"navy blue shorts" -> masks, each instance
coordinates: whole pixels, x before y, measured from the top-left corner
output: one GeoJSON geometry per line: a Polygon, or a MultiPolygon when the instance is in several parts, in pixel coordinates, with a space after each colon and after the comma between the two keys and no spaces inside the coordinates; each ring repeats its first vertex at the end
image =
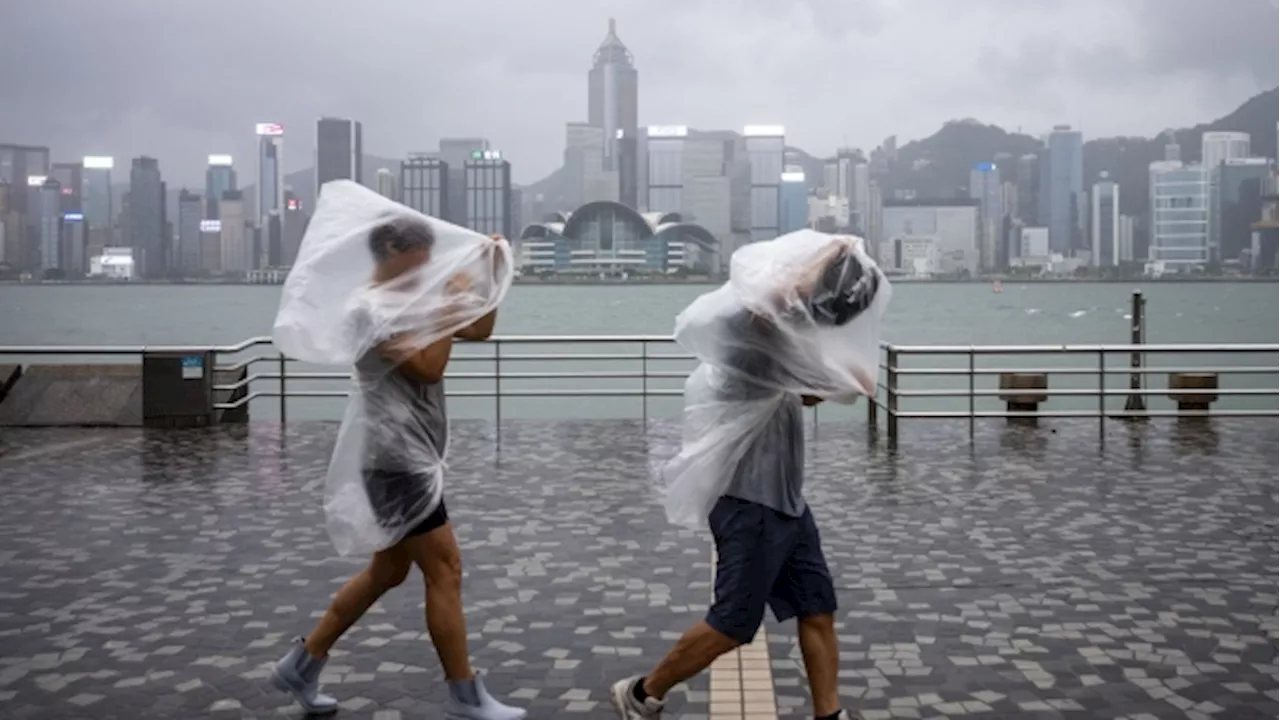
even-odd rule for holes
{"type": "Polygon", "coordinates": [[[763,619],[766,605],[771,608],[778,621],[836,612],[837,604],[833,582],[821,549],[819,533],[808,507],[800,517],[792,517],[757,503],[726,496],[718,500],[708,517],[717,552],[714,602],[706,616],[706,623],[719,633],[744,644],[752,640],[763,619]]]}

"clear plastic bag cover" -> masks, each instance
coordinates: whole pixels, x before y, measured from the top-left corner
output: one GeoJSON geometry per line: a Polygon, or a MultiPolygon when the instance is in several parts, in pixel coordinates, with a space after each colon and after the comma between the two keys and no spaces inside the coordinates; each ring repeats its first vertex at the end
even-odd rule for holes
{"type": "Polygon", "coordinates": [[[448,433],[442,385],[431,386],[400,372],[398,358],[426,347],[467,327],[497,307],[512,284],[513,264],[509,245],[411,210],[348,180],[326,183],[283,290],[272,337],[284,354],[309,363],[353,366],[352,390],[327,473],[325,507],[329,535],[340,554],[370,553],[391,546],[438,507],[442,493],[448,433]],[[427,223],[436,238],[425,263],[388,281],[373,283],[375,264],[368,239],[375,228],[399,218],[427,223]]]}
{"type": "Polygon", "coordinates": [[[880,321],[892,295],[888,281],[865,251],[862,239],[803,230],[743,247],[731,257],[729,282],[695,300],[676,319],[675,338],[701,362],[686,382],[683,441],[680,453],[662,467],[660,484],[669,521],[688,527],[704,527],[712,506],[725,491],[747,453],[753,463],[772,452],[782,459],[800,457],[785,447],[766,447],[787,441],[770,421],[800,394],[846,403],[875,393],[879,353],[880,321]]]}

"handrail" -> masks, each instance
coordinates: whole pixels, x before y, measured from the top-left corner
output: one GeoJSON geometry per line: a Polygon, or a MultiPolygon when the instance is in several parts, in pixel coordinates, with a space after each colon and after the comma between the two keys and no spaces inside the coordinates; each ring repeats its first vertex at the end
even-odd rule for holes
{"type": "MultiPolygon", "coordinates": [[[[1197,355],[1231,356],[1280,354],[1280,343],[1232,343],[1005,345],[903,345],[880,343],[880,377],[875,395],[866,401],[868,427],[877,432],[882,410],[891,447],[897,442],[899,419],[968,419],[972,435],[975,420],[991,418],[1099,418],[1100,435],[1106,420],[1146,417],[1277,417],[1277,408],[1255,408],[1256,402],[1209,410],[1164,410],[1147,408],[1142,399],[1166,396],[1280,399],[1280,382],[1244,385],[1250,376],[1278,376],[1276,365],[1185,359],[1197,355]],[[1068,386],[1023,391],[1072,406],[1070,400],[1097,399],[1096,406],[1077,409],[1037,408],[1032,414],[990,409],[991,402],[1019,391],[991,389],[992,378],[1011,373],[1032,373],[1069,378],[1068,386]],[[1209,373],[1233,380],[1234,387],[1176,389],[1142,387],[1145,378],[1174,373],[1209,373]],[[1001,362],[1012,367],[978,367],[977,357],[1088,357],[1055,368],[1052,361],[1019,368],[1016,362],[1001,362]],[[954,367],[904,367],[907,356],[953,357],[954,367]],[[936,378],[947,387],[903,387],[904,382],[917,378],[936,378]],[[1149,366],[1143,359],[1155,354],[1177,355],[1184,360],[1166,360],[1166,366],[1149,366]],[[1130,384],[1122,389],[1107,382],[1118,376],[1129,376],[1130,384]],[[1128,398],[1125,410],[1108,408],[1108,400],[1128,398]],[[938,401],[923,410],[902,406],[923,400],[938,401]],[[965,408],[946,409],[948,401],[968,400],[965,408]],[[1126,355],[1131,361],[1107,363],[1113,355],[1126,355]],[[1089,376],[1097,380],[1086,388],[1078,385],[1089,376]]],[[[677,380],[687,376],[687,370],[654,370],[654,362],[693,362],[698,358],[686,352],[654,352],[650,345],[674,345],[674,337],[658,335],[495,335],[487,342],[460,344],[454,363],[493,362],[493,368],[448,373],[449,379],[490,382],[489,389],[455,388],[450,396],[493,399],[500,419],[503,398],[640,397],[647,415],[649,397],[679,397],[683,390],[669,386],[655,387],[651,380],[677,380]],[[532,381],[640,380],[634,387],[627,383],[578,388],[535,386],[532,381]],[[508,364],[546,362],[557,366],[543,370],[510,370],[508,364]],[[540,351],[541,346],[583,346],[584,352],[540,351]],[[633,363],[624,369],[608,369],[600,363],[633,363]],[[580,370],[567,369],[575,362],[593,364],[580,370]],[[503,345],[519,346],[520,352],[504,351],[503,345]],[[600,346],[639,345],[625,349],[600,346]]],[[[277,352],[270,336],[259,336],[223,346],[142,345],[138,346],[0,346],[0,355],[105,356],[142,355],[149,353],[215,353],[214,372],[237,374],[212,386],[225,400],[213,403],[216,410],[234,410],[266,397],[278,399],[282,421],[290,398],[343,398],[349,389],[317,389],[316,383],[349,381],[350,372],[297,368],[307,364],[277,352]]]]}

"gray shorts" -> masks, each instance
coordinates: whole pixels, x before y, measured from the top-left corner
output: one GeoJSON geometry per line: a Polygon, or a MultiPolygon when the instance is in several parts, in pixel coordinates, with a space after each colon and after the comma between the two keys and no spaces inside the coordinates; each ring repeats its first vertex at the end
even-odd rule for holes
{"type": "Polygon", "coordinates": [[[821,548],[819,532],[807,506],[801,517],[792,517],[754,502],[726,496],[718,500],[709,517],[717,553],[714,601],[706,616],[706,623],[725,636],[744,644],[752,640],[763,619],[766,604],[780,621],[836,612],[837,604],[833,582],[821,548]]]}

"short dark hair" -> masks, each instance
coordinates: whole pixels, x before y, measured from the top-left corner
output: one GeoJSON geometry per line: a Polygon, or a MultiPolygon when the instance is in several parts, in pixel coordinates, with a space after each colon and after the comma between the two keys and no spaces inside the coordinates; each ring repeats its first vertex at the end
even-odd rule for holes
{"type": "Polygon", "coordinates": [[[370,234],[369,241],[370,251],[377,262],[384,262],[390,258],[391,254],[430,249],[434,244],[435,238],[431,229],[426,223],[408,218],[399,217],[390,220],[376,227],[370,234]]]}

